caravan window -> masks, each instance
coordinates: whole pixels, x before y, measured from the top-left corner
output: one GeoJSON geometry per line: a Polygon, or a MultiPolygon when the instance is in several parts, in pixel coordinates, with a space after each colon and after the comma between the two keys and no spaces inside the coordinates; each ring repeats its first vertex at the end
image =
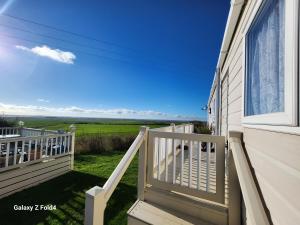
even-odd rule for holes
{"type": "Polygon", "coordinates": [[[261,2],[259,7],[249,26],[245,36],[245,70],[244,93],[244,117],[246,121],[254,123],[279,124],[291,124],[295,123],[294,119],[296,112],[296,91],[297,87],[293,86],[293,80],[296,79],[296,72],[295,70],[297,62],[293,62],[293,54],[296,54],[294,49],[292,52],[291,48],[296,49],[297,42],[292,40],[297,38],[297,34],[292,30],[294,23],[296,26],[297,20],[291,11],[291,1],[279,0],[266,0],[261,2]]]}

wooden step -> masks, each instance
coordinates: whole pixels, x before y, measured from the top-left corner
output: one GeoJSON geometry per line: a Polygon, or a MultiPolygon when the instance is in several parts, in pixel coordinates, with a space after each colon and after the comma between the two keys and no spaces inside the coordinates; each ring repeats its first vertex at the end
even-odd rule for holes
{"type": "Polygon", "coordinates": [[[128,225],[189,225],[193,224],[204,225],[213,225],[208,223],[191,217],[178,212],[163,208],[159,206],[142,201],[137,200],[133,206],[128,210],[128,225]]]}
{"type": "Polygon", "coordinates": [[[228,209],[226,205],[213,202],[187,195],[182,194],[175,192],[167,191],[160,189],[152,187],[147,187],[145,190],[145,201],[151,204],[166,208],[186,215],[203,221],[206,221],[212,224],[223,225],[227,225],[228,213],[228,209]]]}

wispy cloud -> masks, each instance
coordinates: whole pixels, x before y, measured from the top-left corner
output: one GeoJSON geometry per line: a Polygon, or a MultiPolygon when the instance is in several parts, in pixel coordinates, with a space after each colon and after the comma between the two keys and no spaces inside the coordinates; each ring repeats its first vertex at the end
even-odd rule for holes
{"type": "Polygon", "coordinates": [[[123,108],[115,109],[83,108],[75,106],[63,107],[49,107],[33,105],[22,105],[8,104],[0,103],[0,111],[12,115],[31,115],[54,116],[63,116],[86,117],[113,118],[126,118],[149,119],[164,119],[185,120],[200,119],[192,116],[179,115],[175,115],[151,110],[136,110],[123,108]]]}
{"type": "Polygon", "coordinates": [[[40,98],[38,98],[37,101],[40,102],[45,103],[49,103],[50,101],[46,99],[40,98]]]}
{"type": "Polygon", "coordinates": [[[59,49],[52,49],[46,45],[33,47],[34,48],[30,48],[20,45],[19,45],[14,46],[18,49],[25,51],[30,52],[39,56],[46,57],[55,61],[68,64],[74,64],[74,61],[76,58],[75,54],[71,52],[65,51],[63,51],[59,49]]]}

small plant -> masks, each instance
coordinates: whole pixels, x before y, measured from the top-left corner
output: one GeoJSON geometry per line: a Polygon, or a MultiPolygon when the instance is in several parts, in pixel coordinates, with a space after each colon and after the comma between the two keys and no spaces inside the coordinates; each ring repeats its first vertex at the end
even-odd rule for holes
{"type": "Polygon", "coordinates": [[[204,134],[211,134],[211,130],[208,126],[206,122],[200,121],[195,121],[197,122],[193,122],[194,126],[194,131],[195,133],[204,134]]]}
{"type": "Polygon", "coordinates": [[[19,127],[23,127],[25,123],[23,121],[19,121],[18,124],[19,127]]]}
{"type": "Polygon", "coordinates": [[[125,151],[129,148],[133,141],[134,141],[135,137],[134,135],[126,135],[122,136],[118,135],[102,135],[100,132],[95,134],[82,135],[76,138],[75,151],[76,154],[85,153],[89,152],[92,153],[101,153],[113,151],[125,151]]]}

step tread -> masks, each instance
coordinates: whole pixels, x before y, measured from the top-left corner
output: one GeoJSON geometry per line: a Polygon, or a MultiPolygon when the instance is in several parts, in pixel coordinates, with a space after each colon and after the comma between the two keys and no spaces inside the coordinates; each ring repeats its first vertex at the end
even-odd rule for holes
{"type": "MultiPolygon", "coordinates": [[[[159,225],[189,225],[193,224],[206,225],[212,225],[212,224],[198,220],[192,221],[187,221],[184,217],[186,216],[179,214],[181,213],[174,212],[176,211],[167,210],[159,206],[142,201],[138,200],[131,208],[128,212],[128,215],[133,217],[148,224],[159,225]]],[[[186,217],[190,220],[193,220],[189,217],[186,217]]]]}

